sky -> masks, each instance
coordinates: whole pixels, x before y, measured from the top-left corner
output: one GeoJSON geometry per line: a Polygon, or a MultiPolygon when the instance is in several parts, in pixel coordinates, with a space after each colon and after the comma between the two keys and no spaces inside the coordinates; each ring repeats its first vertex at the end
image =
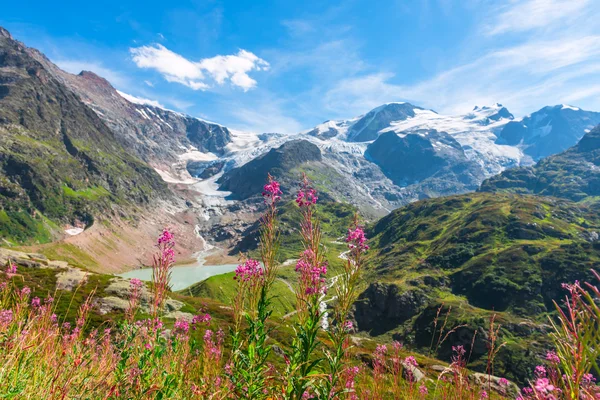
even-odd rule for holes
{"type": "Polygon", "coordinates": [[[600,0],[396,0],[296,1],[236,0],[141,1],[107,0],[100,2],[25,0],[4,3],[0,17],[0,25],[8,29],[15,38],[42,51],[61,68],[74,74],[87,69],[109,80],[117,90],[159,105],[241,130],[292,133],[310,128],[326,120],[352,118],[386,102],[405,101],[446,114],[466,113],[475,106],[503,103],[515,116],[523,116],[547,105],[568,104],[600,112],[600,0]]]}

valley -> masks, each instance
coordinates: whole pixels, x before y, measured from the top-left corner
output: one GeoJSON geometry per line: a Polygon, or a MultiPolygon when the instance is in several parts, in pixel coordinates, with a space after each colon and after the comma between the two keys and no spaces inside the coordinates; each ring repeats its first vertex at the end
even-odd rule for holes
{"type": "MultiPolygon", "coordinates": [[[[352,251],[349,228],[364,229],[370,248],[364,255],[364,265],[348,315],[357,359],[367,358],[380,343],[402,342],[407,350],[417,352],[422,369],[433,377],[434,366],[454,364],[457,346],[469,349],[469,370],[489,373],[489,331],[498,323],[497,338],[505,343],[497,351],[494,374],[525,388],[536,366],[551,346],[549,318],[557,318],[556,304],[565,297],[563,283],[592,282],[600,261],[600,113],[568,105],[551,105],[518,119],[503,105],[477,106],[466,114],[446,115],[405,102],[389,102],[353,118],[328,121],[298,133],[244,132],[165,108],[160,104],[119,91],[106,79],[89,70],[75,75],[62,70],[39,51],[26,46],[0,27],[0,264],[17,265],[22,278],[17,288],[32,287],[34,296],[73,295],[80,304],[89,294],[92,326],[101,326],[127,312],[130,279],[153,282],[150,289],[142,282],[140,313],[150,318],[155,287],[156,240],[166,227],[176,239],[172,249],[176,263],[168,272],[168,298],[162,310],[170,330],[179,320],[191,321],[198,309],[208,313],[225,327],[233,327],[239,292],[238,265],[264,256],[264,230],[269,194],[265,184],[271,175],[277,181],[277,253],[271,261],[277,265],[271,285],[269,324],[278,328],[272,338],[278,349],[290,344],[290,321],[297,321],[298,260],[307,255],[305,216],[297,193],[304,175],[318,197],[311,212],[319,229],[317,248],[327,271],[320,303],[326,316],[334,312],[352,251]],[[436,331],[440,314],[446,317],[442,330],[436,331]],[[434,338],[446,335],[433,349],[434,338]]],[[[58,307],[72,323],[78,314],[61,296],[58,307]]]]}

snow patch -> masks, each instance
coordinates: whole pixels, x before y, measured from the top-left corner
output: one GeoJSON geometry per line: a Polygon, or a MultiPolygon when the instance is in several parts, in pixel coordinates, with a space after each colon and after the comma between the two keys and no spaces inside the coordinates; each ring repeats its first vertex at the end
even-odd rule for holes
{"type": "Polygon", "coordinates": [[[165,108],[157,101],[148,99],[134,96],[117,90],[117,93],[122,97],[132,103],[142,105],[148,105],[160,108],[165,108]]]}
{"type": "Polygon", "coordinates": [[[70,228],[63,231],[67,234],[71,236],[75,236],[81,234],[84,230],[84,228],[70,228]]]}

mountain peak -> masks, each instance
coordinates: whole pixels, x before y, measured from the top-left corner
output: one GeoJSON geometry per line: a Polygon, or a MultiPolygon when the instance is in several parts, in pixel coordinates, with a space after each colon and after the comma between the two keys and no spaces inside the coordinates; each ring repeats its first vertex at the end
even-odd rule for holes
{"type": "Polygon", "coordinates": [[[2,27],[0,27],[0,36],[7,38],[12,40],[13,39],[9,31],[2,27]]]}

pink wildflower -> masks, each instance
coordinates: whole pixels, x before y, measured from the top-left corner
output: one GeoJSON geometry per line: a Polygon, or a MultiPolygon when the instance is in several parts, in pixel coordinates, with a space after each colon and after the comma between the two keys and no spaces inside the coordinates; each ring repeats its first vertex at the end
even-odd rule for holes
{"type": "Polygon", "coordinates": [[[314,253],[311,249],[307,249],[302,254],[296,265],[296,271],[300,273],[300,278],[303,289],[304,287],[305,294],[309,295],[320,294],[325,294],[327,288],[325,284],[326,281],[324,277],[327,273],[327,263],[325,262],[318,263],[314,253]]]}
{"type": "Polygon", "coordinates": [[[421,396],[425,397],[428,393],[428,390],[426,386],[422,384],[421,384],[419,388],[419,392],[421,396]]]}
{"type": "Polygon", "coordinates": [[[12,322],[13,318],[13,311],[11,310],[4,310],[0,311],[0,326],[5,326],[12,322]]]}
{"type": "Polygon", "coordinates": [[[353,230],[349,228],[348,233],[346,240],[348,247],[352,250],[356,249],[360,252],[363,252],[369,249],[369,247],[366,243],[366,239],[365,234],[362,228],[357,227],[353,230]]]}
{"type": "Polygon", "coordinates": [[[17,265],[13,263],[9,263],[6,273],[10,276],[16,274],[17,270],[17,265]]]}
{"type": "Polygon", "coordinates": [[[482,390],[480,394],[480,399],[488,399],[489,397],[488,393],[484,390],[482,390]]]}
{"type": "Polygon", "coordinates": [[[535,383],[535,388],[537,392],[544,394],[551,392],[555,390],[555,388],[550,382],[548,378],[538,378],[535,383]]]}
{"type": "Polygon", "coordinates": [[[583,375],[582,379],[584,384],[588,385],[593,383],[597,380],[596,379],[591,373],[587,373],[583,375]]]}
{"type": "Polygon", "coordinates": [[[410,366],[418,367],[418,364],[414,356],[409,356],[405,358],[404,363],[410,366]]]}
{"type": "Polygon", "coordinates": [[[375,356],[378,357],[384,357],[387,353],[388,350],[386,345],[380,344],[382,345],[377,345],[375,351],[375,356]]]}
{"type": "Polygon", "coordinates": [[[264,186],[262,194],[264,198],[265,203],[272,204],[281,199],[282,192],[280,188],[280,184],[269,175],[269,182],[264,186]]]}
{"type": "Polygon", "coordinates": [[[535,371],[534,372],[536,377],[541,378],[545,378],[547,374],[547,371],[545,367],[541,365],[539,365],[535,367],[535,371]]]}
{"type": "Polygon", "coordinates": [[[140,288],[142,285],[143,287],[143,283],[140,279],[134,278],[132,278],[130,281],[130,287],[133,288],[140,288]]]}
{"type": "Polygon", "coordinates": [[[318,199],[316,190],[309,186],[308,178],[305,175],[301,187],[297,194],[296,198],[296,202],[299,207],[309,207],[315,205],[318,199]]]}
{"type": "Polygon", "coordinates": [[[509,385],[509,381],[505,378],[500,378],[499,381],[500,386],[507,386],[509,385]]]}
{"type": "Polygon", "coordinates": [[[37,308],[39,308],[41,305],[41,299],[40,301],[39,297],[34,297],[31,302],[32,307],[37,308]]]}
{"type": "Polygon", "coordinates": [[[28,287],[26,286],[21,289],[20,295],[22,298],[27,297],[31,294],[31,289],[28,287]]]}
{"type": "Polygon", "coordinates": [[[177,319],[174,324],[174,328],[178,331],[185,334],[188,333],[189,329],[190,326],[188,321],[184,319],[177,319]]]}
{"type": "Polygon", "coordinates": [[[251,259],[247,259],[244,264],[240,264],[236,269],[234,279],[243,282],[248,282],[250,281],[253,285],[261,281],[263,277],[264,271],[259,262],[255,260],[251,259]]]}
{"type": "Polygon", "coordinates": [[[548,351],[546,355],[546,360],[553,364],[558,364],[560,363],[560,359],[556,353],[557,352],[552,351],[548,351]]]}
{"type": "Polygon", "coordinates": [[[353,322],[348,320],[344,322],[343,327],[344,331],[348,332],[352,332],[354,330],[353,323],[353,322]]]}
{"type": "Polygon", "coordinates": [[[192,324],[195,325],[204,323],[208,325],[209,325],[212,318],[207,312],[206,314],[202,315],[198,315],[194,316],[192,320],[192,324]]]}

